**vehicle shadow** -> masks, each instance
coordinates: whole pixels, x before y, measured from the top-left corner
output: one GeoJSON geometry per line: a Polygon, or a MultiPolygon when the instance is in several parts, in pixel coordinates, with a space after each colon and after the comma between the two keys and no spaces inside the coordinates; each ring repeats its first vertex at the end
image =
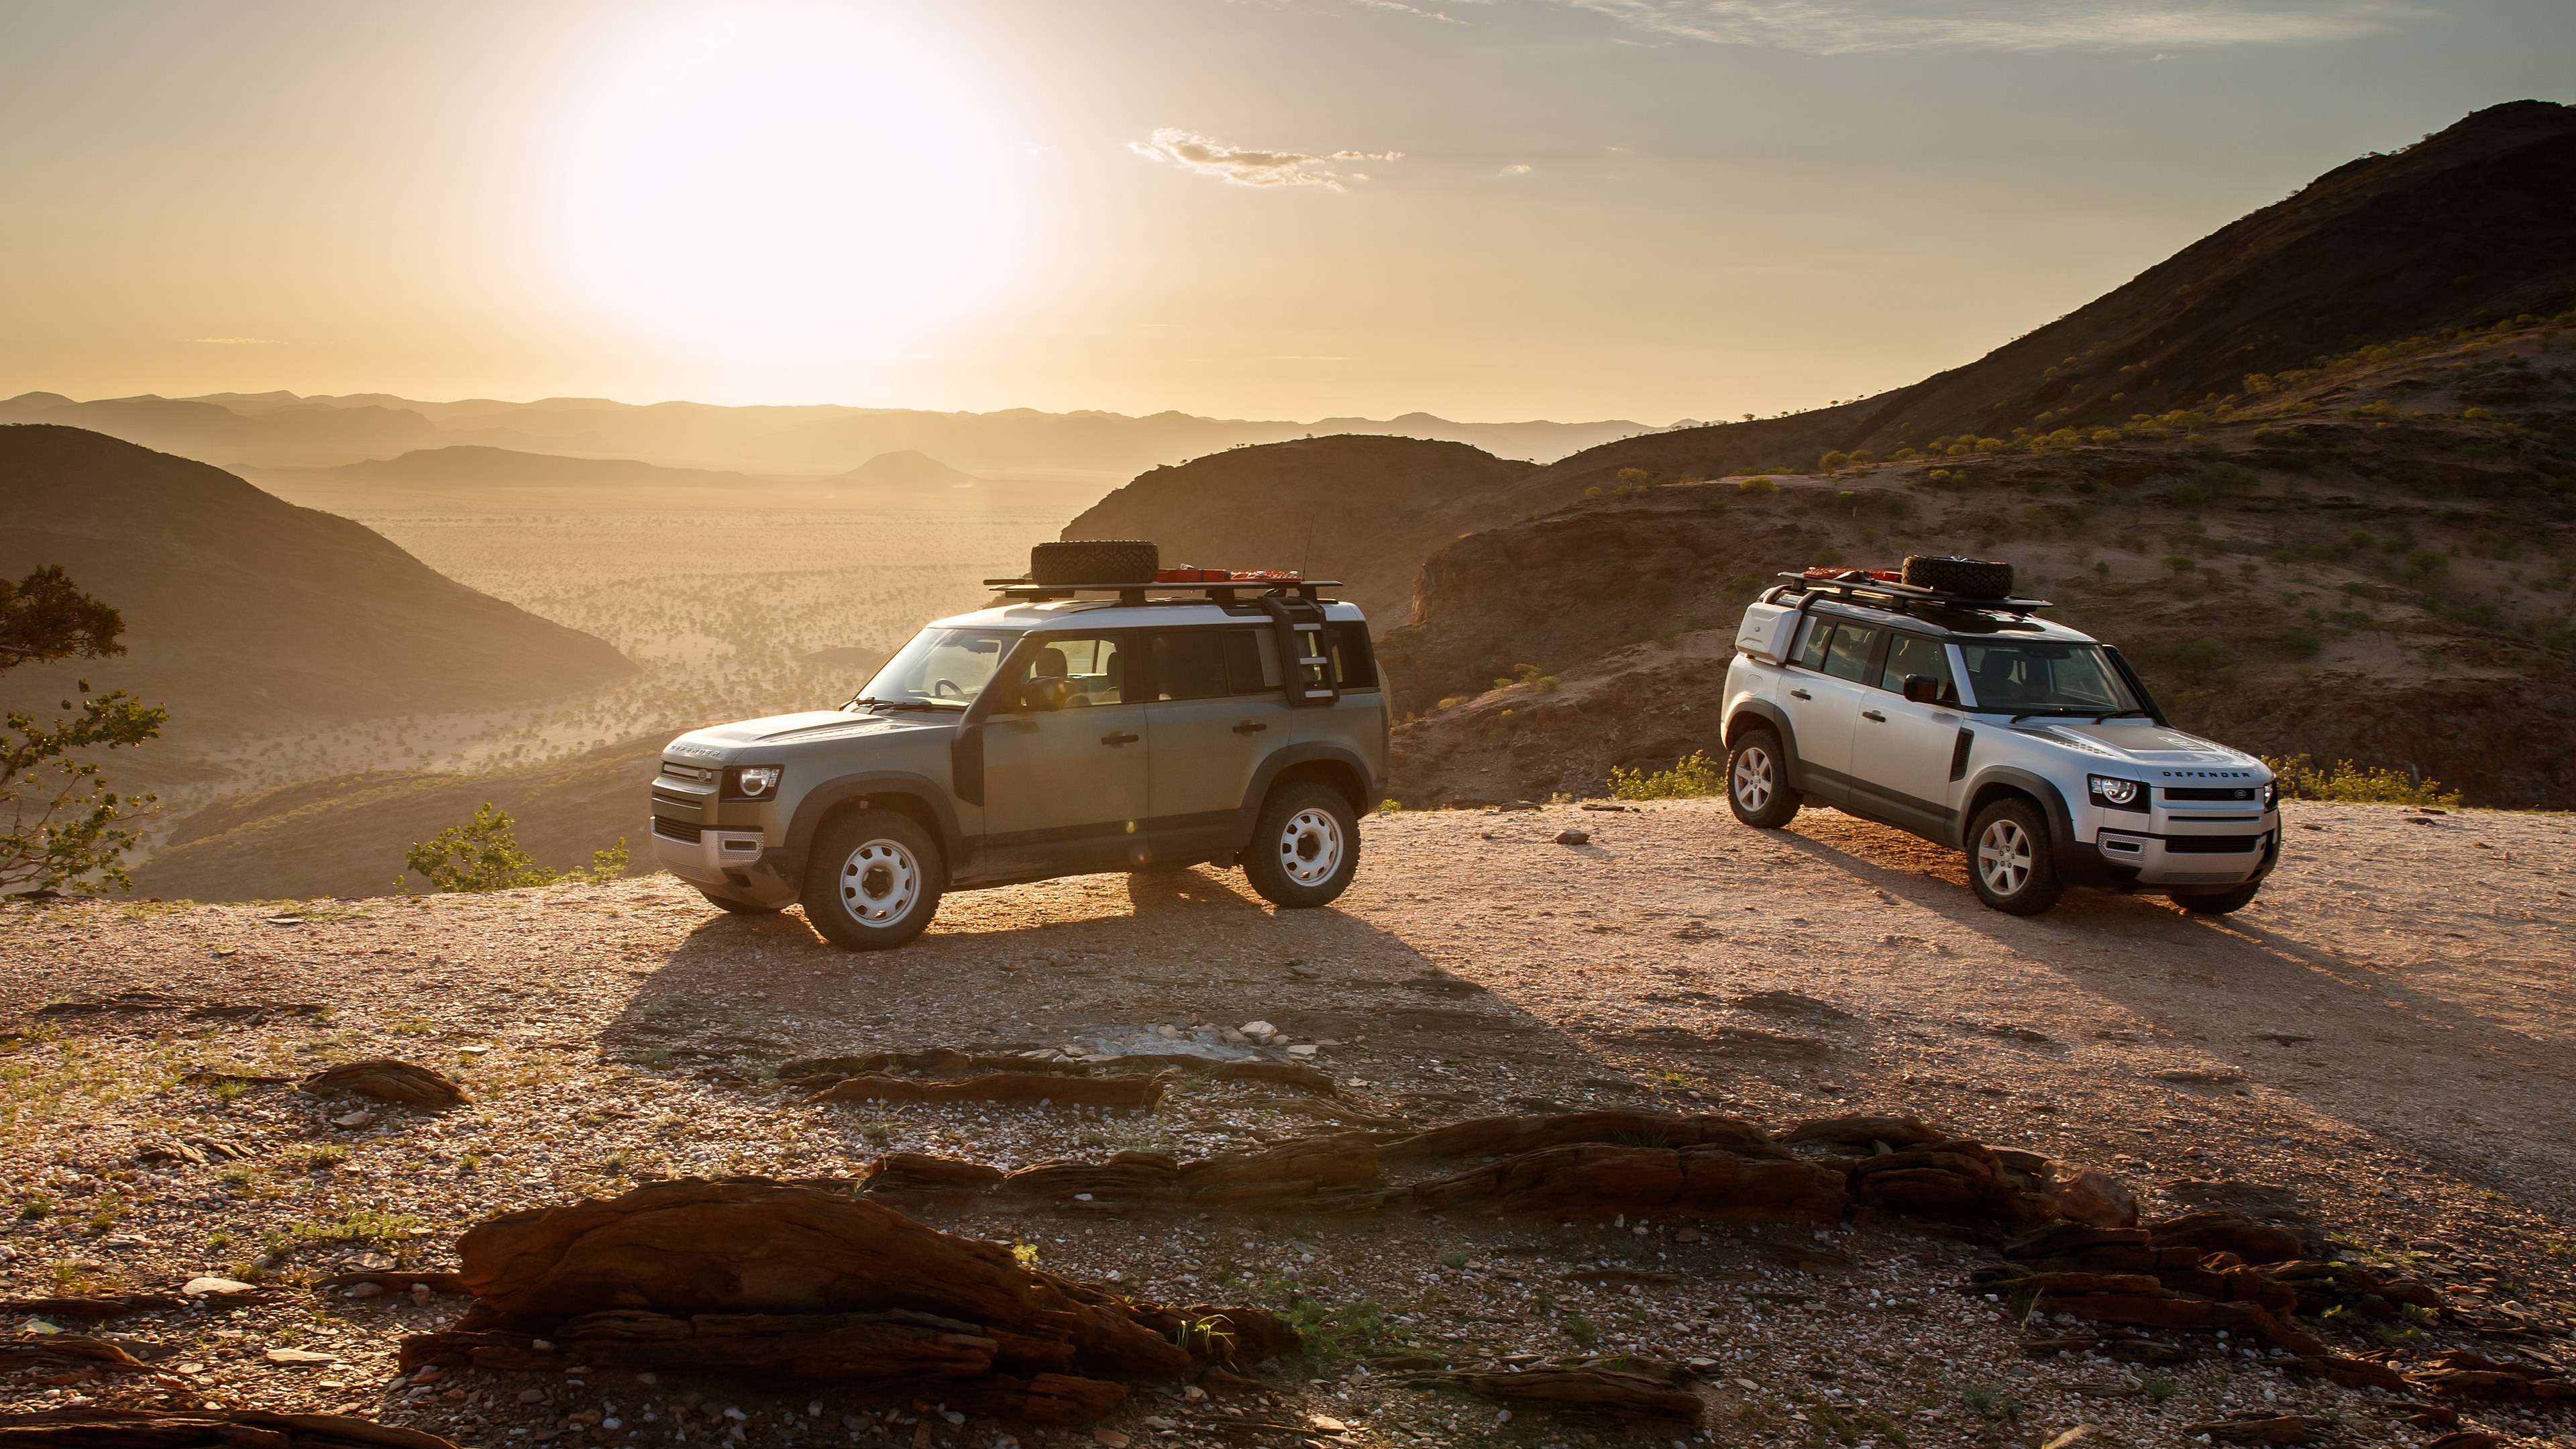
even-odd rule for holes
{"type": "Polygon", "coordinates": [[[1401,934],[1334,907],[1280,912],[1253,894],[1238,875],[1202,868],[1078,877],[948,896],[932,931],[896,951],[843,952],[822,939],[795,910],[764,916],[710,915],[651,961],[638,961],[634,994],[598,1037],[604,1057],[749,1081],[791,1059],[948,1047],[974,1054],[1016,1052],[1167,1026],[1229,1027],[1266,1019],[1298,1043],[1325,1044],[1313,1064],[1337,1078],[1368,1081],[1360,1095],[1374,1113],[1425,1122],[1559,1106],[1572,1110],[1608,1106],[1700,1108],[1668,1083],[1632,1080],[1614,1057],[1497,993],[1436,967],[1401,934]]]}
{"type": "Polygon", "coordinates": [[[2355,961],[2326,945],[2297,915],[2256,910],[2223,917],[2190,916],[2159,896],[2073,889],[2046,915],[2017,918],[1985,907],[1966,885],[1964,864],[1893,829],[1826,815],[1816,826],[1776,834],[1780,845],[2026,960],[2061,987],[2091,998],[2100,1053],[2139,1059],[2103,1068],[2132,1075],[2143,1110],[2225,1094],[2224,1080],[2203,1087],[2155,1079],[2154,1071],[2200,1064],[2215,1078],[2241,1072],[2248,1093],[2287,1099],[2301,1108],[2383,1137],[2471,1183],[2531,1198],[2535,1184],[2566,1181],[2576,1159],[2564,1147],[2576,1122],[2562,1091],[2532,1092],[2535,1077],[2556,1088],[2576,1081],[2555,1045],[2514,1029],[2390,966],[2355,961]]]}

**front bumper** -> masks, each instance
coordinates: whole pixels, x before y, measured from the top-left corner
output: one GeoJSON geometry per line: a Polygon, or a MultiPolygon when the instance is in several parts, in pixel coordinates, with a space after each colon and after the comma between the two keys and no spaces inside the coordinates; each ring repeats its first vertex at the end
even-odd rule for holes
{"type": "Polygon", "coordinates": [[[2141,830],[2124,830],[2106,826],[2098,833],[2095,845],[2106,868],[2135,872],[2131,879],[2143,886],[2238,886],[2267,872],[2279,853],[2278,816],[2263,825],[2157,835],[2141,830]]]}

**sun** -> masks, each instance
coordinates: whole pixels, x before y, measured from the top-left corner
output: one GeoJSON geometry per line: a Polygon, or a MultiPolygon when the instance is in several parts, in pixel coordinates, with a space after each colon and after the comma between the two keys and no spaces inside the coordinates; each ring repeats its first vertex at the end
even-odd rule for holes
{"type": "Polygon", "coordinates": [[[993,279],[998,200],[990,156],[971,115],[927,65],[895,39],[838,14],[804,7],[728,9],[654,38],[622,61],[576,129],[566,191],[572,264],[597,298],[644,330],[709,341],[869,343],[964,309],[993,279]]]}

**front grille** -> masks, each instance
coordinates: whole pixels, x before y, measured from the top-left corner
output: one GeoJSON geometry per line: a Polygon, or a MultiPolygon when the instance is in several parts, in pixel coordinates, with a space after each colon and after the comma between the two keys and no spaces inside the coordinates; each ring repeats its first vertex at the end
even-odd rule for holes
{"type": "Polygon", "coordinates": [[[699,825],[670,820],[656,815],[652,820],[652,831],[657,835],[677,841],[695,844],[702,840],[703,830],[699,825]]]}
{"type": "Polygon", "coordinates": [[[2247,802],[2258,798],[2255,788],[2237,787],[2218,788],[2208,787],[2166,787],[2163,794],[2168,801],[2247,802]]]}
{"type": "Polygon", "coordinates": [[[2164,841],[2167,854],[2220,854],[2249,853],[2256,850],[2261,840],[2261,836],[2170,836],[2164,841]]]}
{"type": "Polygon", "coordinates": [[[661,776],[694,784],[713,784],[719,772],[715,769],[664,762],[660,770],[661,776]]]}
{"type": "Polygon", "coordinates": [[[694,813],[702,809],[704,797],[683,795],[655,789],[650,794],[654,804],[694,813]]]}

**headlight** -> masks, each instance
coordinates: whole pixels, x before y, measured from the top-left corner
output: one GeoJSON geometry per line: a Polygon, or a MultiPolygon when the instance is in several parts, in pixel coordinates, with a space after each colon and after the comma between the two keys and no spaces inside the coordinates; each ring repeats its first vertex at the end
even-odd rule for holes
{"type": "Polygon", "coordinates": [[[783,768],[778,766],[745,766],[730,771],[732,788],[730,793],[743,799],[766,799],[773,793],[783,775],[783,768]]]}
{"type": "Polygon", "coordinates": [[[2096,803],[2108,808],[2141,811],[2148,809],[2148,787],[2140,782],[2113,777],[2088,776],[2089,791],[2096,803]]]}
{"type": "Polygon", "coordinates": [[[2259,788],[2258,797],[2261,809],[2267,812],[2274,808],[2276,797],[2276,782],[2268,782],[2259,788]]]}

